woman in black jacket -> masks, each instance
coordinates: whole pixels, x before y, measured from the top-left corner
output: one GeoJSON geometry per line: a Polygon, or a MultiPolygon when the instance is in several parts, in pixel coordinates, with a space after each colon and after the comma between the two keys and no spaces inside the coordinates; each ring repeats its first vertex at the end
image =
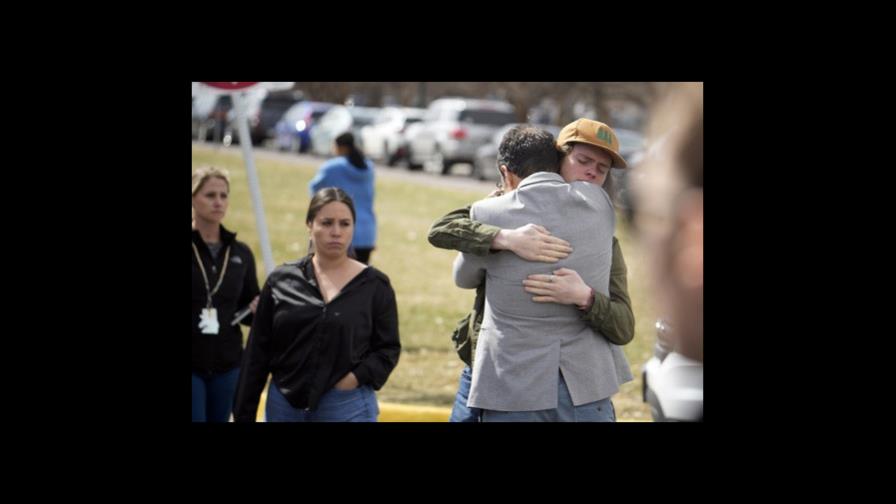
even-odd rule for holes
{"type": "Polygon", "coordinates": [[[312,198],[306,220],[311,235],[312,253],[298,261],[285,264],[275,269],[264,285],[242,365],[234,410],[234,421],[255,422],[260,396],[270,372],[272,377],[265,408],[267,421],[376,421],[379,411],[374,391],[382,387],[398,361],[400,350],[397,309],[394,291],[387,276],[376,269],[347,257],[355,226],[355,210],[351,198],[341,189],[330,187],[319,190],[312,198]]]}
{"type": "MultiPolygon", "coordinates": [[[[232,324],[234,313],[247,308],[253,313],[258,302],[259,288],[256,273],[254,256],[247,245],[234,239],[236,235],[223,227],[221,223],[228,206],[229,181],[226,171],[211,167],[202,167],[193,174],[192,187],[192,254],[192,422],[226,422],[232,409],[242,350],[242,333],[239,325],[232,324]]],[[[241,323],[251,324],[252,317],[250,313],[241,323]]]]}

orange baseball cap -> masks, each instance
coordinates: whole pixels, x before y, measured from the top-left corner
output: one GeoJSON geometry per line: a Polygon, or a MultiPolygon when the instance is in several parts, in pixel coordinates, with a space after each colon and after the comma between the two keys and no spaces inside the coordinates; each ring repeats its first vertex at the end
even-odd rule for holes
{"type": "Polygon", "coordinates": [[[592,145],[608,152],[613,160],[612,168],[627,168],[627,163],[619,153],[619,140],[612,128],[604,123],[588,119],[581,118],[565,126],[558,135],[556,144],[558,148],[570,143],[577,142],[592,145]]]}

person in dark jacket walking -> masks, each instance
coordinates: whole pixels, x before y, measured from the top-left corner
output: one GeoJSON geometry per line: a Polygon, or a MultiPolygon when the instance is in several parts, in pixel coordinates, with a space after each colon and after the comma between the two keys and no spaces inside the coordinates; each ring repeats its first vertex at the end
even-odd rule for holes
{"type": "Polygon", "coordinates": [[[197,169],[192,178],[192,253],[192,422],[226,422],[231,412],[236,386],[242,349],[242,333],[239,325],[231,323],[236,312],[248,309],[249,313],[241,322],[249,326],[258,300],[259,289],[254,256],[246,244],[235,239],[236,235],[221,225],[228,206],[229,182],[227,172],[213,167],[204,167],[197,169]]]}
{"type": "Polygon", "coordinates": [[[397,305],[394,291],[387,276],[375,268],[349,258],[348,250],[354,232],[355,210],[351,198],[341,189],[330,187],[319,190],[312,198],[306,219],[312,242],[311,253],[300,260],[280,266],[270,275],[263,288],[242,365],[234,409],[234,421],[239,422],[255,422],[261,394],[270,373],[272,379],[267,394],[265,413],[268,422],[350,421],[355,422],[376,421],[379,411],[374,391],[381,388],[398,362],[400,351],[397,305]]]}

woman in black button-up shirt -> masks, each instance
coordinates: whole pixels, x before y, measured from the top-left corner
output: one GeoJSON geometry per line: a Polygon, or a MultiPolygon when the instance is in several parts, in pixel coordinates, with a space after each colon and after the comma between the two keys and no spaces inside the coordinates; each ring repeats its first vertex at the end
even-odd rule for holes
{"type": "Polygon", "coordinates": [[[312,238],[312,253],[298,261],[282,265],[271,274],[263,288],[242,365],[234,411],[234,420],[250,422],[256,419],[258,405],[268,374],[272,375],[265,408],[267,421],[377,421],[378,408],[374,391],[382,387],[397,363],[400,351],[397,309],[394,292],[386,275],[374,268],[350,258],[348,254],[354,230],[355,214],[352,201],[344,191],[331,187],[322,189],[312,197],[306,221],[312,238]]]}

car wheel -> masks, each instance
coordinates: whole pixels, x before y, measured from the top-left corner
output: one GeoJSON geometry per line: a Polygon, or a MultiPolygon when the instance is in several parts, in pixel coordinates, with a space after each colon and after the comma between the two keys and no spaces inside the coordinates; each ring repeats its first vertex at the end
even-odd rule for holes
{"type": "Polygon", "coordinates": [[[419,163],[414,163],[412,153],[409,145],[406,152],[408,169],[412,171],[418,171],[422,169],[423,165],[419,163]]]}
{"type": "Polygon", "coordinates": [[[433,163],[436,169],[443,175],[447,175],[450,173],[450,169],[451,165],[439,149],[437,149],[433,157],[433,163]]]}
{"type": "Polygon", "coordinates": [[[384,141],[382,147],[382,153],[380,157],[382,161],[388,166],[392,166],[392,157],[389,152],[388,147],[388,142],[384,141]]]}

